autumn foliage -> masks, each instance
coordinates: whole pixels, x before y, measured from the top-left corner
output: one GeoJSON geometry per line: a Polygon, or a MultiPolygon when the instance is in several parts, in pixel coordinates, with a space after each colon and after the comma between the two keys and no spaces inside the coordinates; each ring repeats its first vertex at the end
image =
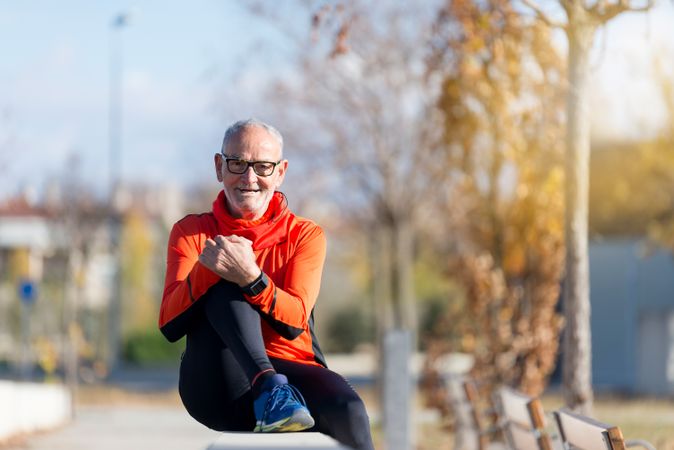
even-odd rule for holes
{"type": "Polygon", "coordinates": [[[427,368],[431,399],[438,375],[435,362],[445,353],[459,351],[471,354],[476,358],[472,373],[486,387],[505,383],[533,395],[541,394],[555,365],[563,321],[557,309],[563,260],[563,176],[562,159],[563,129],[563,62],[552,44],[549,30],[534,22],[528,21],[506,0],[479,2],[462,0],[448,2],[438,14],[432,42],[434,51],[429,61],[429,73],[443,75],[443,88],[438,103],[444,117],[445,157],[447,166],[457,171],[451,195],[444,206],[453,231],[458,236],[453,255],[448,257],[448,272],[459,279],[465,290],[464,309],[450,308],[431,335],[427,368]],[[445,327],[453,327],[461,339],[452,341],[443,338],[445,327]]]}

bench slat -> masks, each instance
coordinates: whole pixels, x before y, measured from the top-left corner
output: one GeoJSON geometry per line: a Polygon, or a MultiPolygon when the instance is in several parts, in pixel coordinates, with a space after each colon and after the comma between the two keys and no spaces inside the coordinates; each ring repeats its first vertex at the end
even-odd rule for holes
{"type": "Polygon", "coordinates": [[[608,438],[609,429],[612,433],[621,433],[610,425],[597,421],[591,418],[575,414],[570,411],[563,409],[555,412],[555,414],[563,440],[575,447],[585,450],[611,450],[612,446],[608,438]]]}

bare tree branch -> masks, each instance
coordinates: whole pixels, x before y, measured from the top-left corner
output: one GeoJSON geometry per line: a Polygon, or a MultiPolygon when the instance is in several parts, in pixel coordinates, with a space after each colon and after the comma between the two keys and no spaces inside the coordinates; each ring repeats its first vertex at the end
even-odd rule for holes
{"type": "Polygon", "coordinates": [[[542,21],[546,24],[551,27],[557,28],[566,29],[566,24],[558,21],[554,20],[533,1],[531,0],[521,0],[524,4],[534,11],[537,18],[542,21]]]}
{"type": "Polygon", "coordinates": [[[614,4],[610,4],[605,0],[598,3],[589,11],[602,23],[606,23],[618,15],[624,12],[644,12],[650,10],[654,5],[654,0],[647,0],[646,4],[640,6],[636,6],[627,0],[620,0],[614,4]]]}

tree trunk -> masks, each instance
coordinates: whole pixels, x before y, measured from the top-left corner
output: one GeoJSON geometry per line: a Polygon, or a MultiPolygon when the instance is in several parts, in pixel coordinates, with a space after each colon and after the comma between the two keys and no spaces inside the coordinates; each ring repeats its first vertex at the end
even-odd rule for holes
{"type": "Polygon", "coordinates": [[[410,405],[414,396],[409,370],[410,358],[416,347],[416,314],[414,310],[413,267],[413,239],[411,223],[407,218],[393,217],[392,221],[382,224],[385,245],[380,248],[382,258],[381,265],[386,268],[388,273],[380,275],[388,282],[390,315],[391,321],[383,333],[380,360],[380,367],[384,367],[382,400],[386,449],[407,450],[413,448],[414,439],[411,424],[410,405]]]}
{"type": "MultiPolygon", "coordinates": [[[[376,330],[377,367],[383,367],[384,361],[384,339],[386,332],[392,328],[393,324],[392,310],[391,273],[391,252],[390,229],[382,224],[372,226],[370,235],[372,274],[372,291],[374,307],[374,319],[376,330]]],[[[382,372],[376,372],[376,391],[381,404],[383,404],[384,394],[384,377],[382,372]]]]}
{"type": "Polygon", "coordinates": [[[567,111],[565,216],[566,268],[563,305],[566,324],[564,335],[563,381],[565,402],[570,408],[591,416],[593,397],[591,374],[591,346],[588,247],[588,203],[590,132],[588,108],[589,56],[596,29],[596,25],[584,9],[581,2],[571,2],[567,34],[569,45],[567,111]]]}
{"type": "Polygon", "coordinates": [[[386,330],[391,329],[394,323],[394,317],[392,301],[392,276],[391,269],[392,265],[391,260],[391,231],[389,227],[384,224],[378,224],[370,235],[372,236],[371,243],[373,252],[372,257],[372,265],[373,278],[372,293],[374,298],[377,332],[378,338],[381,338],[386,330]]]}
{"type": "Polygon", "coordinates": [[[397,303],[400,310],[400,322],[396,324],[396,328],[409,329],[413,337],[413,344],[417,343],[415,338],[417,321],[416,308],[414,294],[414,281],[413,276],[414,262],[413,237],[412,225],[407,218],[397,219],[394,225],[395,231],[395,247],[396,251],[395,258],[395,288],[397,299],[397,303]]]}

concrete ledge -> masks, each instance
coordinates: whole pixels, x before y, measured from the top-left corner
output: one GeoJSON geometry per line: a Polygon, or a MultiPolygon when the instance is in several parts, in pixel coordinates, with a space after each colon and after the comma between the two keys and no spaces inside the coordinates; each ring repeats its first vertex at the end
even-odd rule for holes
{"type": "Polygon", "coordinates": [[[261,450],[284,449],[321,450],[327,449],[348,450],[351,449],[339,443],[330,437],[321,433],[315,432],[279,433],[237,433],[229,432],[223,434],[212,444],[206,450],[261,450]]]}
{"type": "Polygon", "coordinates": [[[0,381],[0,441],[2,441],[21,434],[53,428],[68,422],[72,415],[71,399],[68,391],[63,385],[0,381]]]}

